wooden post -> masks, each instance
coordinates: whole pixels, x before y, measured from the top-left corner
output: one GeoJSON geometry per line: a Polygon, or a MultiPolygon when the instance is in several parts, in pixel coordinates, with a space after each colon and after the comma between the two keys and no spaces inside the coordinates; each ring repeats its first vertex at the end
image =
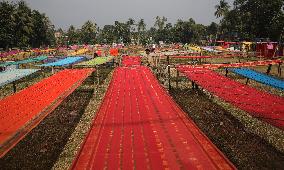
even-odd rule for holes
{"type": "Polygon", "coordinates": [[[99,86],[100,81],[99,76],[99,67],[96,67],[97,79],[97,83],[99,86]]]}
{"type": "Polygon", "coordinates": [[[246,86],[249,82],[249,78],[247,78],[246,82],[246,86]]]}
{"type": "Polygon", "coordinates": [[[281,64],[283,63],[279,63],[278,66],[278,75],[281,76],[281,64]]]}
{"type": "Polygon", "coordinates": [[[168,69],[168,87],[170,91],[171,89],[171,83],[170,78],[171,80],[170,66],[170,62],[169,55],[167,55],[167,59],[168,69]]]}
{"type": "MultiPolygon", "coordinates": [[[[95,74],[97,73],[93,73],[92,77],[93,77],[94,93],[95,95],[97,91],[96,77],[95,74]]],[[[95,71],[97,72],[97,68],[95,71]]]]}
{"type": "Polygon", "coordinates": [[[195,84],[193,80],[192,83],[192,89],[195,89],[195,84]]]}
{"type": "Polygon", "coordinates": [[[16,93],[16,91],[17,91],[15,82],[13,82],[13,92],[16,93]]]}
{"type": "Polygon", "coordinates": [[[269,64],[267,69],[266,74],[269,74],[271,70],[272,64],[269,64]]]}
{"type": "Polygon", "coordinates": [[[177,73],[176,78],[176,88],[178,88],[178,84],[179,80],[178,81],[179,77],[179,73],[178,69],[176,69],[177,73]]]}
{"type": "Polygon", "coordinates": [[[225,76],[227,77],[228,73],[228,68],[226,66],[225,70],[226,72],[225,76]]]}

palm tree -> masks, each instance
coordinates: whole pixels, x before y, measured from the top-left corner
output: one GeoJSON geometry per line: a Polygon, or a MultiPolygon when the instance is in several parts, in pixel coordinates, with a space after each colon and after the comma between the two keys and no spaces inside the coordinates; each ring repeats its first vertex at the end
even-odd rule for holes
{"type": "Polygon", "coordinates": [[[145,31],[146,27],[146,25],[144,19],[140,19],[137,25],[137,30],[138,32],[142,32],[145,31]]]}
{"type": "Polygon", "coordinates": [[[218,18],[224,16],[228,13],[230,6],[225,0],[221,0],[219,3],[219,5],[216,5],[215,8],[216,9],[215,16],[218,18]]]}
{"type": "Polygon", "coordinates": [[[132,26],[135,26],[135,20],[131,18],[130,17],[126,23],[130,28],[131,31],[135,31],[135,27],[132,26]]]}
{"type": "Polygon", "coordinates": [[[158,28],[160,30],[162,30],[164,27],[167,21],[167,18],[163,16],[162,18],[158,16],[157,15],[156,20],[154,26],[158,28]]]}
{"type": "Polygon", "coordinates": [[[96,23],[89,20],[87,21],[82,25],[81,29],[80,33],[81,31],[81,38],[80,38],[83,43],[92,44],[96,43],[95,42],[96,35],[97,31],[97,25],[96,23]]]}
{"type": "Polygon", "coordinates": [[[140,19],[137,25],[138,37],[138,44],[140,44],[140,40],[142,39],[143,34],[146,29],[146,25],[144,21],[144,19],[140,19]]]}
{"type": "Polygon", "coordinates": [[[72,24],[67,31],[67,33],[69,44],[70,44],[74,45],[72,44],[77,44],[79,41],[79,36],[78,32],[74,26],[72,24]]]}

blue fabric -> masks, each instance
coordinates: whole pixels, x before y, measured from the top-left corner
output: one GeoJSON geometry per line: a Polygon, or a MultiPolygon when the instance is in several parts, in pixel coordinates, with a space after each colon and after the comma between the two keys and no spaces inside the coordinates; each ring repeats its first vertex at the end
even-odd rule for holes
{"type": "Polygon", "coordinates": [[[284,88],[284,81],[278,79],[267,75],[250,69],[242,68],[235,68],[233,69],[229,69],[235,73],[248,78],[254,80],[263,84],[265,84],[273,87],[278,88],[283,90],[284,88]]]}
{"type": "Polygon", "coordinates": [[[67,57],[67,58],[60,60],[59,60],[55,62],[44,64],[38,66],[45,66],[43,67],[50,66],[66,66],[77,62],[85,58],[83,57],[67,57]]]}
{"type": "Polygon", "coordinates": [[[0,87],[17,80],[27,76],[34,73],[40,69],[12,69],[14,70],[9,70],[2,72],[0,72],[0,87]]]}
{"type": "Polygon", "coordinates": [[[39,56],[35,58],[29,58],[27,59],[14,62],[10,62],[0,63],[0,67],[6,67],[12,65],[16,65],[30,63],[42,61],[48,58],[47,56],[39,56]]]}

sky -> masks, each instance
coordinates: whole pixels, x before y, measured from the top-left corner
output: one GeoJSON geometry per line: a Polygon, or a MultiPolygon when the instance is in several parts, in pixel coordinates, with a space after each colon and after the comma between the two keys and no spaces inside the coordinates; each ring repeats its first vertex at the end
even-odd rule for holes
{"type": "MultiPolygon", "coordinates": [[[[109,24],[114,24],[114,21],[126,22],[130,17],[137,21],[141,18],[145,20],[148,28],[153,26],[156,16],[165,16],[169,22],[174,24],[178,19],[187,20],[192,17],[197,23],[208,25],[212,22],[219,22],[214,15],[215,9],[215,5],[219,3],[219,0],[25,0],[30,7],[46,14],[55,26],[55,28],[63,28],[65,31],[70,25],[74,25],[77,28],[81,27],[88,19],[98,24],[99,28],[109,24]]],[[[231,4],[234,0],[226,0],[231,4]]]]}

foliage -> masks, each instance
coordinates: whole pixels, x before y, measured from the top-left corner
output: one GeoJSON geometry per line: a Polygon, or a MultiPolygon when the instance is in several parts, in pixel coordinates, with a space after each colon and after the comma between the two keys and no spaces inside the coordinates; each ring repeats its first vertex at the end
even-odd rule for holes
{"type": "Polygon", "coordinates": [[[121,43],[128,44],[132,43],[139,44],[147,44],[158,43],[161,41],[169,43],[199,43],[203,40],[212,41],[219,39],[232,41],[245,40],[253,41],[257,38],[269,38],[270,40],[277,41],[284,38],[284,0],[235,0],[232,6],[225,0],[220,0],[219,4],[215,5],[216,12],[214,13],[216,17],[221,19],[219,25],[213,22],[208,26],[196,23],[191,17],[187,20],[179,20],[175,23],[169,23],[167,18],[163,16],[159,16],[155,17],[155,21],[152,27],[147,28],[144,19],[135,20],[130,18],[125,22],[115,21],[113,25],[109,25],[99,28],[95,22],[87,21],[79,29],[71,25],[66,32],[61,29],[57,30],[60,36],[55,39],[55,30],[48,17],[36,10],[31,10],[24,1],[14,2],[0,1],[0,47],[5,49],[15,47],[38,47],[50,45],[84,44],[107,43],[121,43]]]}
{"type": "MultiPolygon", "coordinates": [[[[222,35],[224,39],[234,39],[238,38],[241,40],[254,40],[257,38],[269,38],[270,40],[277,41],[283,36],[284,30],[284,14],[283,10],[284,6],[284,0],[235,0],[233,9],[229,10],[222,10],[227,12],[222,13],[223,18],[220,22],[221,27],[220,31],[220,35],[222,35]]],[[[217,8],[216,13],[220,14],[221,8],[217,8]]],[[[225,0],[221,0],[220,3],[225,0]]]]}
{"type": "Polygon", "coordinates": [[[0,2],[0,26],[1,24],[0,31],[0,48],[7,48],[13,45],[14,39],[15,20],[14,13],[16,6],[15,4],[6,2],[7,1],[2,1],[4,2],[0,2]]]}
{"type": "Polygon", "coordinates": [[[215,7],[216,9],[215,16],[218,18],[224,16],[228,13],[230,7],[228,3],[229,2],[224,1],[226,0],[221,0],[219,4],[220,5],[216,5],[215,7]]]}
{"type": "Polygon", "coordinates": [[[50,44],[54,44],[54,30],[53,26],[45,15],[46,14],[42,14],[35,10],[33,10],[32,13],[32,26],[33,24],[32,31],[33,29],[30,41],[31,46],[34,47],[38,47],[50,44]]]}
{"type": "Polygon", "coordinates": [[[79,30],[77,30],[72,24],[67,31],[66,36],[67,34],[68,40],[68,44],[75,44],[79,43],[79,37],[80,39],[79,30]]]}
{"type": "Polygon", "coordinates": [[[116,42],[117,38],[116,39],[117,35],[116,37],[115,32],[116,29],[114,25],[105,25],[101,31],[99,33],[98,37],[98,41],[101,43],[106,43],[110,44],[111,43],[116,42]]]}
{"type": "Polygon", "coordinates": [[[90,21],[88,21],[83,24],[79,34],[80,34],[80,42],[82,42],[84,44],[94,44],[96,40],[95,41],[97,30],[97,24],[90,21]]]}
{"type": "Polygon", "coordinates": [[[36,10],[31,10],[24,1],[20,1],[16,3],[5,1],[0,1],[0,26],[1,24],[0,33],[0,47],[5,49],[15,47],[39,47],[45,45],[50,45],[55,42],[54,33],[54,26],[52,25],[47,17],[36,10]]]}

